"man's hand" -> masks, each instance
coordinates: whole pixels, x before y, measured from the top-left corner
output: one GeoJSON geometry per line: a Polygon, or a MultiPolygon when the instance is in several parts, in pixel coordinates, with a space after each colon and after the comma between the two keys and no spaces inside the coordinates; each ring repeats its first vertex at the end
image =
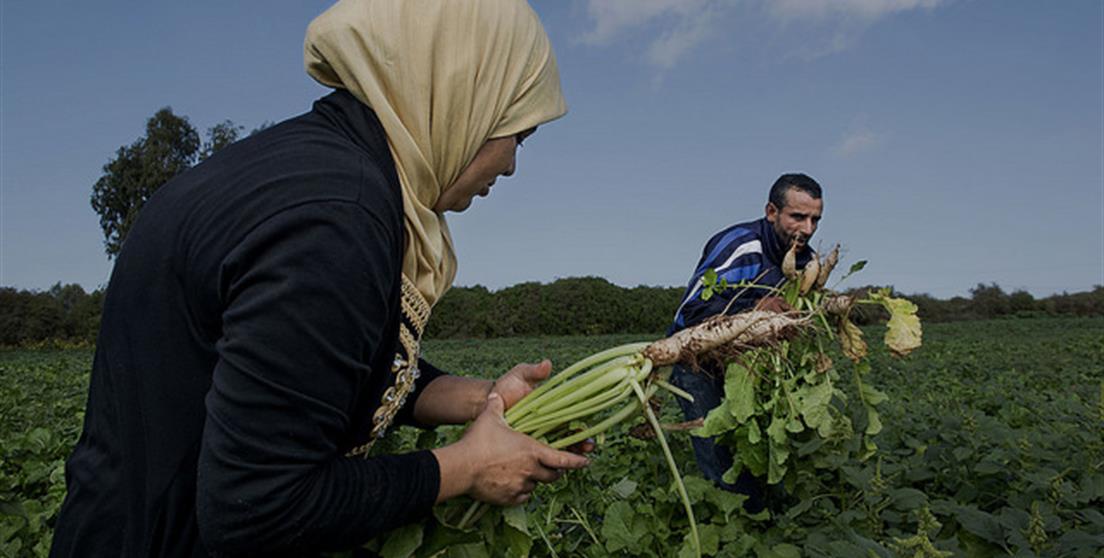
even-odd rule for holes
{"type": "Polygon", "coordinates": [[[515,366],[496,381],[491,389],[491,393],[496,393],[501,397],[506,409],[510,408],[532,391],[541,382],[548,378],[552,369],[551,362],[546,359],[538,363],[533,364],[523,363],[515,366]]]}
{"type": "Polygon", "coordinates": [[[586,458],[569,452],[556,450],[509,428],[503,417],[504,401],[498,394],[492,392],[484,409],[459,442],[443,448],[432,450],[440,466],[441,481],[438,502],[466,493],[477,500],[505,506],[517,505],[527,501],[538,482],[552,482],[558,479],[566,469],[578,469],[590,464],[586,458]]]}
{"type": "Polygon", "coordinates": [[[770,296],[761,298],[754,308],[755,310],[766,311],[777,313],[786,313],[794,310],[782,297],[774,296],[770,296]]]}

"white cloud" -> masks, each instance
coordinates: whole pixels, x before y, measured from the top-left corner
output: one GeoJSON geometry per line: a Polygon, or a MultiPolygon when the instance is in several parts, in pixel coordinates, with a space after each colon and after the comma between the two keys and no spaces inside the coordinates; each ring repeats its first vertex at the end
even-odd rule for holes
{"type": "Polygon", "coordinates": [[[582,42],[595,45],[609,44],[621,36],[637,32],[646,27],[652,32],[643,55],[649,63],[661,69],[671,68],[681,59],[713,34],[717,23],[715,16],[722,12],[725,5],[731,5],[734,0],[588,0],[587,12],[595,27],[581,36],[582,42]]]}
{"type": "Polygon", "coordinates": [[[847,132],[837,145],[834,151],[840,156],[847,158],[861,153],[870,151],[881,145],[884,141],[884,137],[864,127],[847,132]]]}
{"type": "Polygon", "coordinates": [[[673,67],[680,58],[706,39],[713,33],[715,20],[712,9],[705,9],[698,13],[684,17],[671,29],[665,32],[650,45],[647,52],[648,60],[658,67],[665,69],[673,67]]]}
{"type": "Polygon", "coordinates": [[[682,20],[699,12],[708,4],[710,0],[587,0],[587,13],[594,22],[594,29],[580,37],[583,42],[591,44],[607,44],[620,34],[648,24],[661,16],[670,18],[676,27],[682,20]]]}
{"type": "Polygon", "coordinates": [[[918,9],[933,9],[949,0],[766,0],[768,11],[777,18],[784,20],[820,21],[834,16],[871,22],[891,14],[918,9]]]}
{"type": "Polygon", "coordinates": [[[650,34],[644,52],[646,61],[662,70],[671,68],[705,41],[718,34],[723,21],[732,21],[731,15],[743,5],[761,9],[745,10],[742,15],[761,18],[764,11],[778,26],[799,23],[825,28],[831,38],[823,44],[805,44],[806,56],[813,58],[844,50],[854,43],[854,38],[862,29],[880,19],[897,13],[920,9],[933,9],[952,0],[586,0],[586,12],[594,27],[579,37],[584,44],[604,45],[647,28],[650,34]]]}

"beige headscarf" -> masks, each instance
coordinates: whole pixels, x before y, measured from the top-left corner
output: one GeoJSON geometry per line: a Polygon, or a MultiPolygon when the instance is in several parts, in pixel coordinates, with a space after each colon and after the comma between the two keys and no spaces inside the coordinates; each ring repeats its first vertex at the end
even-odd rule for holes
{"type": "Polygon", "coordinates": [[[403,272],[432,306],[444,293],[456,274],[456,260],[445,217],[432,210],[443,190],[452,184],[488,139],[513,135],[563,115],[566,111],[554,55],[539,19],[525,0],[341,0],[310,23],[305,42],[305,63],[308,74],[324,85],[346,89],[375,110],[385,130],[403,191],[406,238],[403,272]]]}

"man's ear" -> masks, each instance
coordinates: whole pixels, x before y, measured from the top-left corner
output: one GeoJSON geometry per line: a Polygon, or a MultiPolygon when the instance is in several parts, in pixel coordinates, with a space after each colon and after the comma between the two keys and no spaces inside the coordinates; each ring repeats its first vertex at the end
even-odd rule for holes
{"type": "Polygon", "coordinates": [[[772,202],[767,202],[765,209],[765,215],[769,223],[775,223],[780,209],[776,207],[772,202]]]}

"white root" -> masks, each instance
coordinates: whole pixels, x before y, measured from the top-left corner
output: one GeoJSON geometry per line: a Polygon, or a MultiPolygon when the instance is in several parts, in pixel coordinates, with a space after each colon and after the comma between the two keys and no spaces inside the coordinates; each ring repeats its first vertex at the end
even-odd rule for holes
{"type": "Polygon", "coordinates": [[[775,341],[785,334],[808,323],[806,318],[764,311],[750,311],[728,316],[718,316],[707,320],[697,325],[683,330],[667,338],[654,342],[642,351],[643,356],[651,360],[656,367],[670,365],[679,362],[694,362],[696,358],[726,345],[748,346],[759,345],[775,341]]]}
{"type": "Polygon", "coordinates": [[[833,269],[838,264],[840,252],[840,245],[836,244],[832,251],[829,253],[820,267],[819,274],[815,287],[817,289],[822,289],[826,284],[833,269]]]}
{"type": "Polygon", "coordinates": [[[813,252],[812,257],[805,267],[801,275],[800,294],[806,294],[811,290],[818,280],[820,271],[820,264],[817,253],[813,252]]]}

